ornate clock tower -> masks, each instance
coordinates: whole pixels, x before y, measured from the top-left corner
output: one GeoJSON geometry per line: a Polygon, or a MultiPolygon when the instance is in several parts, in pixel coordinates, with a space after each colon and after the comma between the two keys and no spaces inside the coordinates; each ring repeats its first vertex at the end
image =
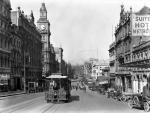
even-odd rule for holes
{"type": "Polygon", "coordinates": [[[42,3],[42,5],[40,9],[40,17],[38,21],[37,22],[37,26],[39,31],[40,31],[42,38],[41,37],[42,47],[42,63],[43,69],[42,76],[44,76],[48,74],[49,74],[50,70],[50,34],[51,36],[50,29],[50,23],[47,19],[47,10],[45,6],[45,3],[42,3]]]}

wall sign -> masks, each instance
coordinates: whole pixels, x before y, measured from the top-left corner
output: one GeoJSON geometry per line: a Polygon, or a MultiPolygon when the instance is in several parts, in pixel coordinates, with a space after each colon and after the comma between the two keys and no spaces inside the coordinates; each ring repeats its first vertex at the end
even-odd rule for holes
{"type": "Polygon", "coordinates": [[[135,36],[150,36],[150,15],[142,15],[132,14],[132,35],[135,36]]]}

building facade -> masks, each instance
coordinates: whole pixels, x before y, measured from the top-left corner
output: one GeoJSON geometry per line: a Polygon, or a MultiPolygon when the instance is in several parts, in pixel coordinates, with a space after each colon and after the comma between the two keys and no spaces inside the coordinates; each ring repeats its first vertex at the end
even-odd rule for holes
{"type": "Polygon", "coordinates": [[[12,46],[11,51],[11,76],[10,80],[11,90],[22,90],[23,88],[22,77],[23,77],[21,72],[22,70],[22,47],[23,43],[21,39],[21,35],[18,33],[18,29],[19,30],[17,26],[13,24],[11,27],[11,48],[12,46]]]}
{"type": "Polygon", "coordinates": [[[50,51],[51,49],[50,59],[50,65],[51,73],[55,73],[59,70],[57,64],[58,66],[58,62],[56,60],[56,56],[54,47],[51,43],[50,46],[50,51]]]}
{"type": "Polygon", "coordinates": [[[116,65],[115,60],[116,60],[116,56],[115,52],[116,54],[115,49],[115,42],[113,42],[109,47],[109,64],[110,70],[109,74],[110,78],[110,86],[114,88],[115,86],[115,75],[116,69],[115,71],[116,67],[115,69],[116,65]]]}
{"type": "Polygon", "coordinates": [[[55,58],[56,64],[56,71],[60,73],[62,73],[63,59],[63,50],[60,46],[60,49],[59,47],[55,47],[54,49],[56,57],[55,56],[56,60],[55,58]]]}
{"type": "Polygon", "coordinates": [[[106,69],[107,66],[108,68],[108,64],[102,64],[99,62],[92,64],[92,70],[91,77],[95,79],[95,80],[100,76],[109,76],[107,75],[106,74],[104,70],[106,69]]]}
{"type": "Polygon", "coordinates": [[[83,69],[84,77],[89,78],[91,78],[92,70],[92,63],[90,61],[86,61],[85,63],[84,61],[83,69]]]}
{"type": "Polygon", "coordinates": [[[149,43],[150,39],[149,38],[150,34],[148,30],[150,26],[146,26],[146,22],[150,21],[147,18],[150,18],[150,8],[144,6],[141,10],[137,12],[133,12],[131,7],[129,12],[124,10],[124,6],[122,4],[121,8],[119,25],[117,25],[115,32],[115,40],[116,64],[116,85],[120,87],[122,92],[129,92],[140,93],[143,91],[143,87],[146,85],[149,80],[150,72],[150,67],[149,58],[150,54],[149,49],[150,48],[149,43]],[[147,19],[143,19],[143,18],[145,18],[147,19]]]}
{"type": "Polygon", "coordinates": [[[42,68],[43,66],[42,76],[48,76],[51,72],[51,66],[52,60],[50,60],[51,58],[51,52],[50,37],[51,33],[50,32],[50,23],[47,18],[47,10],[45,4],[46,3],[42,3],[42,5],[40,9],[40,17],[38,21],[37,22],[37,26],[40,33],[42,37],[41,39],[42,43],[42,68]]]}
{"type": "Polygon", "coordinates": [[[9,90],[10,86],[11,69],[11,56],[10,58],[11,50],[11,39],[10,34],[9,30],[10,32],[11,20],[11,5],[9,0],[0,0],[0,91],[5,91],[9,90]]]}
{"type": "Polygon", "coordinates": [[[21,11],[20,7],[18,7],[18,11],[13,11],[11,14],[12,24],[16,25],[18,30],[17,35],[18,33],[21,37],[20,38],[22,42],[21,55],[22,55],[21,59],[22,63],[21,73],[22,77],[22,82],[24,86],[25,87],[23,88],[28,87],[29,82],[33,82],[37,85],[40,85],[40,82],[42,78],[42,65],[41,61],[42,51],[41,34],[38,31],[34,23],[34,18],[32,10],[31,13],[29,16],[25,15],[23,11],[21,11]]]}

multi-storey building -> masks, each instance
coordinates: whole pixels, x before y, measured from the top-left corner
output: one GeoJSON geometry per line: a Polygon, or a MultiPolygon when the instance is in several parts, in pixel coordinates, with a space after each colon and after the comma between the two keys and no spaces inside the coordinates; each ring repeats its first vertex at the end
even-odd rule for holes
{"type": "Polygon", "coordinates": [[[58,62],[56,60],[56,56],[54,48],[52,44],[50,46],[51,50],[50,48],[51,52],[50,57],[50,67],[51,73],[56,73],[58,71],[57,64],[58,66],[58,62]]]}
{"type": "Polygon", "coordinates": [[[110,73],[109,71],[110,75],[109,74],[110,78],[110,85],[111,87],[115,87],[115,75],[116,69],[115,71],[116,67],[115,69],[116,65],[115,60],[116,59],[115,55],[116,57],[115,50],[115,42],[113,42],[109,47],[109,59],[110,57],[109,61],[110,73]]]}
{"type": "Polygon", "coordinates": [[[150,19],[150,10],[148,7],[144,7],[138,12],[132,12],[132,8],[131,7],[129,12],[125,12],[124,10],[124,6],[122,4],[121,8],[119,25],[117,25],[115,32],[115,37],[116,37],[115,41],[116,63],[116,80],[117,86],[120,86],[122,91],[124,92],[128,92],[130,91],[136,93],[141,93],[143,90],[143,86],[145,86],[149,80],[150,70],[149,55],[150,57],[149,47],[150,49],[149,40],[150,42],[149,35],[150,37],[149,25],[146,23],[149,23],[150,19]]]}
{"type": "Polygon", "coordinates": [[[84,74],[86,78],[91,78],[92,76],[92,72],[93,72],[92,68],[94,67],[92,67],[94,63],[95,65],[97,61],[98,63],[98,59],[92,58],[90,58],[88,62],[87,60],[84,64],[84,74]]]}
{"type": "Polygon", "coordinates": [[[11,21],[11,5],[9,0],[0,0],[0,91],[8,90],[9,85],[10,86],[11,64],[11,60],[10,56],[11,52],[11,39],[9,29],[10,31],[11,21]]]}
{"type": "Polygon", "coordinates": [[[22,77],[24,76],[21,75],[22,63],[22,43],[23,43],[21,39],[21,35],[18,32],[19,29],[18,29],[16,25],[12,25],[11,28],[11,47],[12,45],[11,52],[11,80],[10,84],[11,86],[11,90],[19,90],[23,89],[22,77]]]}
{"type": "Polygon", "coordinates": [[[55,47],[54,49],[56,57],[55,61],[56,59],[56,62],[57,65],[56,66],[57,72],[60,72],[61,74],[62,70],[62,66],[63,62],[62,64],[63,58],[63,50],[60,46],[60,49],[59,47],[55,47]],[[57,62],[58,62],[58,63],[57,64],[57,62]]]}
{"type": "Polygon", "coordinates": [[[91,77],[95,79],[96,79],[100,76],[105,76],[106,75],[107,77],[106,72],[104,75],[104,70],[108,70],[105,68],[109,66],[108,65],[107,63],[100,63],[99,61],[97,62],[92,64],[92,70],[91,77]]]}
{"type": "Polygon", "coordinates": [[[49,60],[52,58],[50,57],[51,55],[50,39],[50,34],[51,36],[50,27],[50,23],[48,19],[47,18],[47,10],[45,4],[46,3],[42,3],[42,5],[40,9],[40,17],[38,21],[37,22],[37,26],[42,37],[41,39],[42,43],[42,65],[43,69],[42,76],[48,76],[51,72],[51,68],[50,68],[51,66],[51,62],[53,61],[49,60]]]}
{"type": "Polygon", "coordinates": [[[18,11],[14,11],[11,13],[12,23],[16,25],[18,30],[17,35],[18,33],[21,37],[20,38],[22,42],[21,54],[22,56],[21,60],[22,62],[22,75],[23,81],[21,82],[25,82],[24,85],[24,86],[26,85],[27,86],[29,82],[33,82],[36,83],[37,86],[39,82],[42,78],[42,66],[41,62],[42,50],[41,35],[38,31],[34,23],[34,18],[32,10],[30,16],[25,15],[23,11],[21,11],[20,7],[18,7],[18,11]]]}
{"type": "Polygon", "coordinates": [[[83,69],[84,77],[89,78],[91,78],[92,69],[92,65],[91,62],[87,61],[85,63],[84,61],[83,69]]]}

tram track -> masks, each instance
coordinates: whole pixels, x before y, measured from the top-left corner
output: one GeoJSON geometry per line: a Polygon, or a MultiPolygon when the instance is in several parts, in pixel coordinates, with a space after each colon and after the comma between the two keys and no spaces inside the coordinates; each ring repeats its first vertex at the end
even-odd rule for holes
{"type": "Polygon", "coordinates": [[[53,104],[53,105],[44,110],[45,111],[41,113],[56,113],[56,112],[58,109],[60,105],[61,104],[53,104]]]}
{"type": "Polygon", "coordinates": [[[45,113],[49,110],[55,106],[55,104],[52,105],[45,108],[44,109],[41,113],[45,113]]]}

